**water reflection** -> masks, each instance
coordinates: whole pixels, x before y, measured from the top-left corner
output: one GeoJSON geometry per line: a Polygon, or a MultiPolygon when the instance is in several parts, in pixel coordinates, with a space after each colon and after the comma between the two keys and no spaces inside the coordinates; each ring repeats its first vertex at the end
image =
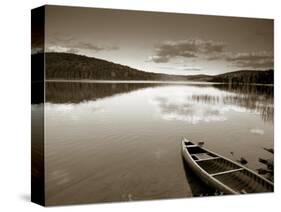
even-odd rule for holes
{"type": "Polygon", "coordinates": [[[235,98],[226,98],[225,101],[226,104],[233,104],[242,107],[246,108],[251,111],[260,113],[261,117],[263,121],[268,121],[273,122],[274,114],[274,87],[272,86],[254,85],[238,85],[230,84],[228,85],[214,85],[214,87],[218,88],[218,89],[230,92],[235,94],[235,98]]]}
{"type": "MultiPolygon", "coordinates": [[[[31,182],[32,180],[31,189],[32,192],[31,197],[34,202],[35,201],[43,203],[45,198],[44,194],[45,188],[44,182],[45,178],[44,155],[44,134],[45,130],[44,125],[44,105],[42,104],[33,104],[31,110],[31,120],[32,118],[31,125],[31,143],[32,147],[31,154],[31,164],[32,168],[31,173],[31,182]]],[[[35,98],[36,100],[40,100],[40,98],[35,98]]],[[[39,102],[41,101],[37,101],[35,102],[39,102]]]]}
{"type": "Polygon", "coordinates": [[[226,118],[223,114],[219,107],[213,107],[215,106],[210,107],[210,105],[198,104],[198,101],[192,101],[193,95],[190,100],[187,96],[187,98],[179,99],[176,98],[172,99],[170,97],[164,98],[166,97],[158,97],[154,99],[156,104],[159,108],[161,113],[164,120],[174,120],[185,121],[192,124],[196,124],[200,122],[222,121],[226,120],[226,118]]]}
{"type": "MultiPolygon", "coordinates": [[[[273,122],[274,113],[273,98],[273,87],[265,86],[257,86],[251,85],[238,88],[232,88],[231,86],[219,85],[214,85],[216,86],[202,87],[191,86],[179,88],[174,88],[182,91],[181,95],[177,95],[178,90],[174,90],[172,95],[161,94],[153,100],[158,107],[164,120],[178,120],[185,121],[192,124],[196,124],[202,122],[224,121],[228,119],[224,114],[229,111],[244,112],[249,112],[260,115],[261,119],[266,122],[273,122]]],[[[255,133],[262,134],[260,130],[254,129],[250,132],[255,133]]]]}
{"type": "Polygon", "coordinates": [[[134,200],[184,197],[189,196],[214,195],[214,191],[210,191],[195,178],[182,162],[180,140],[183,135],[196,142],[204,141],[206,147],[233,160],[237,160],[243,157],[248,161],[247,166],[253,170],[264,167],[259,163],[259,158],[268,159],[270,153],[262,148],[273,149],[273,87],[257,86],[248,86],[237,87],[222,85],[153,84],[139,83],[91,83],[69,82],[47,82],[46,87],[47,102],[45,106],[46,122],[45,135],[46,141],[45,145],[46,173],[46,196],[48,204],[60,204],[134,200]]]}
{"type": "MultiPolygon", "coordinates": [[[[163,114],[163,118],[167,120],[173,119],[186,121],[195,124],[200,122],[221,121],[227,120],[223,113],[230,110],[243,112],[246,111],[259,114],[262,120],[268,122],[273,122],[274,113],[273,100],[273,86],[244,85],[226,85],[222,84],[206,85],[199,85],[186,85],[174,86],[177,90],[174,91],[181,94],[180,99],[171,98],[171,95],[161,94],[153,100],[163,114]]],[[[141,89],[159,86],[165,86],[165,84],[139,83],[91,83],[69,82],[46,82],[46,101],[52,103],[79,103],[83,101],[93,101],[114,95],[127,93],[141,89]]],[[[166,87],[173,87],[173,85],[166,85],[166,87]]]]}
{"type": "Polygon", "coordinates": [[[161,86],[157,84],[135,83],[93,83],[71,82],[46,82],[46,101],[52,103],[79,103],[85,101],[95,101],[95,100],[113,96],[119,94],[126,93],[140,89],[150,87],[157,86],[161,86]]]}

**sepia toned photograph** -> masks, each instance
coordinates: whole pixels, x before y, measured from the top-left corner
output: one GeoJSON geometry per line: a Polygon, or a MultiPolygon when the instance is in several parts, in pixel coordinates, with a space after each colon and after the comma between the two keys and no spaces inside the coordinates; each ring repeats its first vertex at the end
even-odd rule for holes
{"type": "Polygon", "coordinates": [[[47,5],[32,10],[31,88],[32,96],[31,110],[32,114],[32,201],[45,206],[163,199],[239,195],[274,192],[274,20],[268,19],[202,15],[92,8],[56,6],[47,5]]]}

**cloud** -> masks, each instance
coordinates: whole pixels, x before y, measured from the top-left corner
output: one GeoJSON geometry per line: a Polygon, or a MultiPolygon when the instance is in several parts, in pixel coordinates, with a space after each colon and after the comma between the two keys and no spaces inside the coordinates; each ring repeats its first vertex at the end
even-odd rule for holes
{"type": "Polygon", "coordinates": [[[150,56],[148,61],[152,61],[156,63],[164,63],[169,62],[170,58],[166,56],[160,56],[156,55],[154,56],[150,56]]]}
{"type": "Polygon", "coordinates": [[[273,54],[272,52],[263,51],[259,51],[259,52],[242,53],[232,54],[228,54],[225,59],[226,59],[226,61],[230,62],[235,66],[243,68],[272,68],[274,63],[273,54]]]}
{"type": "Polygon", "coordinates": [[[82,51],[89,50],[97,52],[101,51],[105,51],[118,50],[119,48],[118,46],[108,45],[95,44],[91,42],[85,41],[79,41],[72,37],[63,36],[53,35],[51,39],[47,42],[47,46],[46,51],[59,52],[78,53],[82,51]]]}
{"type": "Polygon", "coordinates": [[[164,69],[173,70],[182,71],[201,71],[202,69],[201,67],[197,67],[182,65],[184,66],[163,66],[159,68],[164,69]]]}
{"type": "Polygon", "coordinates": [[[46,52],[61,52],[68,53],[72,53],[74,54],[79,53],[79,50],[75,48],[71,48],[60,46],[50,46],[46,48],[46,52]]]}
{"type": "Polygon", "coordinates": [[[75,39],[73,36],[60,35],[56,34],[51,36],[50,37],[50,41],[49,39],[48,43],[53,44],[58,44],[56,43],[65,44],[70,43],[76,40],[75,39]]]}
{"type": "Polygon", "coordinates": [[[213,54],[217,54],[223,52],[224,50],[225,44],[222,42],[218,42],[210,40],[204,41],[206,40],[194,39],[190,39],[188,40],[172,41],[168,41],[164,43],[157,46],[155,50],[155,55],[152,56],[148,59],[156,63],[166,63],[170,61],[170,60],[178,57],[191,58],[195,58],[200,56],[204,56],[207,57],[213,54]]]}
{"type": "MultiPolygon", "coordinates": [[[[172,41],[168,41],[156,46],[154,55],[149,57],[148,61],[156,63],[167,63],[174,59],[179,58],[179,57],[184,59],[189,58],[199,58],[208,61],[225,61],[238,68],[249,68],[258,69],[273,68],[274,61],[273,56],[273,52],[267,51],[246,52],[236,53],[230,52],[226,50],[227,43],[219,41],[208,40],[194,39],[188,39],[186,40],[172,41]]],[[[192,68],[181,68],[181,70],[192,70],[192,68]]],[[[198,68],[194,70],[199,70],[198,68]]]]}
{"type": "Polygon", "coordinates": [[[72,46],[79,49],[86,49],[96,51],[100,51],[106,49],[103,47],[101,47],[97,45],[91,44],[93,43],[83,42],[78,42],[80,43],[76,43],[76,44],[72,46]]]}
{"type": "Polygon", "coordinates": [[[32,56],[34,54],[43,53],[44,52],[42,47],[33,47],[31,50],[31,52],[32,56]]]}
{"type": "Polygon", "coordinates": [[[95,45],[91,43],[87,42],[80,42],[78,43],[74,45],[73,44],[73,48],[82,49],[84,49],[96,51],[112,50],[117,50],[120,48],[116,46],[111,46],[99,45],[95,45]]]}
{"type": "Polygon", "coordinates": [[[80,43],[68,45],[62,46],[63,45],[58,45],[48,46],[46,49],[47,52],[59,52],[74,53],[78,53],[83,51],[84,50],[89,50],[97,52],[101,51],[105,51],[118,50],[119,48],[120,47],[112,46],[102,46],[94,45],[90,43],[82,42],[80,42],[80,43]]]}
{"type": "Polygon", "coordinates": [[[203,69],[200,67],[180,67],[179,70],[188,71],[200,71],[203,69]]]}

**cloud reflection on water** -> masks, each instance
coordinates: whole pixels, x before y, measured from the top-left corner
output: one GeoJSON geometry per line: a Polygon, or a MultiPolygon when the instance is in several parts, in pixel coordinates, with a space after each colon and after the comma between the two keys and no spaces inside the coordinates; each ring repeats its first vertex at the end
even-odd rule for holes
{"type": "MultiPolygon", "coordinates": [[[[211,87],[195,87],[197,86],[179,87],[174,87],[167,88],[157,95],[151,102],[156,105],[161,115],[163,120],[173,120],[184,121],[194,125],[203,122],[213,122],[224,121],[228,119],[226,113],[231,111],[243,113],[247,112],[260,115],[264,121],[273,121],[273,100],[266,97],[266,95],[258,95],[257,93],[245,92],[246,93],[224,91],[211,87]]],[[[257,133],[256,131],[251,133],[257,133]]]]}
{"type": "Polygon", "coordinates": [[[215,106],[211,106],[204,104],[194,102],[190,101],[185,102],[181,100],[185,100],[183,99],[174,99],[161,97],[159,98],[155,98],[155,103],[159,109],[163,119],[166,120],[174,120],[185,121],[192,124],[196,124],[200,122],[202,122],[223,121],[227,119],[223,114],[223,111],[218,108],[220,107],[215,106]]]}
{"type": "Polygon", "coordinates": [[[178,85],[150,83],[97,83],[65,82],[48,82],[46,85],[46,102],[60,105],[64,105],[61,109],[67,110],[67,107],[76,107],[75,104],[83,105],[87,102],[94,102],[119,95],[132,93],[133,94],[138,91],[142,93],[148,92],[148,97],[162,112],[163,119],[168,120],[180,120],[189,122],[195,124],[199,122],[224,121],[227,119],[225,114],[230,111],[239,112],[249,112],[255,114],[259,114],[261,118],[264,122],[273,122],[274,113],[273,96],[274,86],[245,85],[225,84],[215,84],[211,85],[197,84],[193,85],[189,84],[178,85]]]}
{"type": "Polygon", "coordinates": [[[250,131],[252,134],[263,135],[264,135],[264,130],[257,128],[253,128],[255,129],[250,129],[250,131]]]}

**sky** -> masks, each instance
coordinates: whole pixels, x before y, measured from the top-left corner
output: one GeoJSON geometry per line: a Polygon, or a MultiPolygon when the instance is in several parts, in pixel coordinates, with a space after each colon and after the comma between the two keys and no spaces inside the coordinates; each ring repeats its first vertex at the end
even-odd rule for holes
{"type": "Polygon", "coordinates": [[[170,13],[135,11],[88,8],[78,7],[47,6],[45,12],[45,51],[50,52],[65,52],[79,54],[102,59],[150,72],[185,75],[203,74],[214,75],[237,70],[264,70],[273,68],[273,19],[261,19],[215,16],[170,13]]]}

